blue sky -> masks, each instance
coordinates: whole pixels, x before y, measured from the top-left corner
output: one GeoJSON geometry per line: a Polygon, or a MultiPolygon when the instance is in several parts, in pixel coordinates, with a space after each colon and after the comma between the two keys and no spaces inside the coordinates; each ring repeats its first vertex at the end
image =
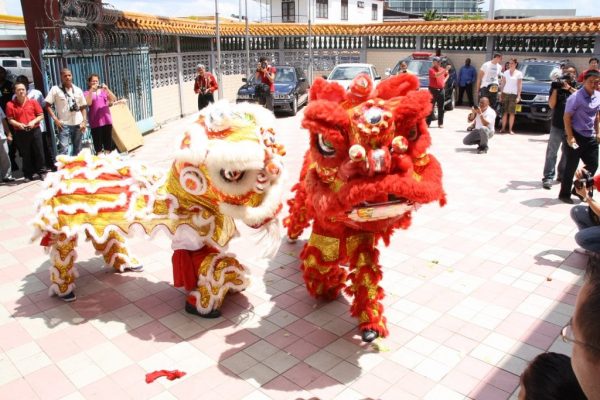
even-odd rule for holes
{"type": "MultiPolygon", "coordinates": [[[[165,16],[208,15],[214,13],[215,2],[210,0],[103,0],[118,9],[131,11],[135,11],[165,16]]],[[[576,8],[578,16],[600,16],[600,8],[597,2],[592,0],[571,0],[567,2],[563,0],[495,0],[495,9],[510,8],[520,9],[553,8],[576,8]]],[[[219,14],[226,16],[238,13],[239,5],[239,0],[219,0],[219,14]]],[[[13,15],[22,15],[20,4],[22,0],[5,0],[7,13],[13,15]]],[[[248,0],[248,7],[251,20],[259,18],[261,13],[258,1],[248,0]]],[[[489,6],[489,0],[485,0],[483,9],[487,10],[489,6]]],[[[263,5],[269,0],[263,0],[263,5]]],[[[243,9],[245,0],[242,0],[243,9]]]]}

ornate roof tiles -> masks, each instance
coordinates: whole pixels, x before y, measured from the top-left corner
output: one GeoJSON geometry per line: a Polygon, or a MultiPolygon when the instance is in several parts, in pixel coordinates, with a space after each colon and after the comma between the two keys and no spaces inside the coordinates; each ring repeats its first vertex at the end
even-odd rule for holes
{"type": "MultiPolygon", "coordinates": [[[[391,22],[375,24],[317,24],[312,26],[313,34],[325,36],[370,35],[436,35],[440,34],[473,35],[501,34],[506,35],[546,35],[550,34],[591,35],[600,34],[600,17],[547,19],[494,20],[424,21],[391,22]]],[[[215,36],[215,25],[213,21],[187,19],[183,18],[168,18],[132,12],[123,12],[117,23],[117,27],[127,30],[141,30],[182,35],[201,36],[215,36]]],[[[308,34],[308,28],[307,24],[283,23],[250,23],[249,32],[251,36],[304,36],[308,34]]],[[[245,36],[245,23],[226,22],[220,24],[220,35],[225,36],[245,36]]]]}

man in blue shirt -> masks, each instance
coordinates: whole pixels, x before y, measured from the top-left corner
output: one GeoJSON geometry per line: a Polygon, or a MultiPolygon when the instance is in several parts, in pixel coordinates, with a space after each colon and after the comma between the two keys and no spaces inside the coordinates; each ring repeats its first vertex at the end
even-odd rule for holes
{"type": "Polygon", "coordinates": [[[470,107],[474,107],[473,94],[473,83],[476,78],[476,72],[475,68],[471,64],[471,59],[466,57],[465,61],[465,65],[460,69],[459,74],[458,80],[459,90],[458,100],[456,105],[461,107],[463,99],[465,90],[468,97],[470,107]]]}
{"type": "Polygon", "coordinates": [[[574,175],[580,159],[584,162],[585,168],[591,175],[595,175],[598,165],[600,130],[600,93],[597,89],[600,81],[600,72],[593,70],[588,70],[584,76],[583,86],[567,99],[564,115],[564,125],[567,141],[565,171],[561,181],[561,189],[559,195],[560,200],[567,203],[572,203],[571,194],[575,194],[572,187],[574,175]]]}

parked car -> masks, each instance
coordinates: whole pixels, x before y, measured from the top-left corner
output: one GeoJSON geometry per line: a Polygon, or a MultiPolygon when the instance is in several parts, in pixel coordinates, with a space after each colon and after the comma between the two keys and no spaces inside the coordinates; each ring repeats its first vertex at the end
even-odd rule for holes
{"type": "Polygon", "coordinates": [[[0,57],[0,65],[6,69],[7,73],[7,78],[13,82],[16,77],[20,75],[26,75],[30,82],[33,82],[33,77],[30,59],[26,58],[14,57],[0,57]]]}
{"type": "Polygon", "coordinates": [[[377,72],[375,68],[372,64],[354,63],[348,63],[344,64],[337,64],[327,77],[323,76],[329,81],[337,82],[346,89],[347,89],[353,79],[359,74],[364,73],[368,75],[373,81],[375,88],[381,80],[381,76],[377,72]]]}
{"type": "Polygon", "coordinates": [[[553,74],[560,74],[560,64],[565,61],[549,61],[532,59],[530,58],[519,62],[518,68],[523,74],[523,80],[521,97],[521,101],[516,108],[516,123],[520,120],[527,120],[541,124],[542,129],[546,132],[550,131],[552,112],[549,106],[549,95],[553,74]]]}
{"type": "MultiPolygon", "coordinates": [[[[304,72],[300,67],[284,66],[274,66],[276,69],[275,81],[274,104],[275,111],[285,111],[295,115],[300,107],[308,103],[308,90],[309,86],[304,72]]],[[[257,82],[253,75],[250,79],[242,78],[242,81],[246,83],[239,88],[236,99],[236,103],[243,102],[259,102],[255,94],[257,82]]]]}
{"type": "MultiPolygon", "coordinates": [[[[386,76],[397,75],[400,69],[400,64],[405,61],[408,67],[408,71],[419,76],[420,88],[427,91],[429,83],[429,70],[432,66],[432,59],[434,54],[426,52],[415,52],[409,56],[398,61],[394,68],[386,70],[386,76]]],[[[445,110],[454,110],[457,93],[457,73],[455,66],[447,56],[441,55],[440,65],[445,68],[448,64],[452,65],[449,71],[450,76],[445,85],[445,110]]],[[[434,107],[434,119],[437,119],[437,108],[434,107]]]]}

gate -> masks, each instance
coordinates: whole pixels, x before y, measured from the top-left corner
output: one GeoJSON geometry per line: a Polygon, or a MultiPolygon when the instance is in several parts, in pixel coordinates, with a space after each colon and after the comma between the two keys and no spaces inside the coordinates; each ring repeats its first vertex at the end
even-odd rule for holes
{"type": "Polygon", "coordinates": [[[93,55],[83,55],[79,53],[73,53],[42,51],[42,69],[44,73],[44,88],[47,93],[53,85],[60,85],[60,72],[62,68],[69,68],[73,75],[73,83],[83,90],[87,90],[87,77],[92,73],[99,74],[101,82],[106,83],[118,99],[127,99],[128,105],[141,132],[151,131],[155,126],[152,114],[151,77],[149,54],[147,48],[135,52],[125,53],[108,53],[93,55]]]}

